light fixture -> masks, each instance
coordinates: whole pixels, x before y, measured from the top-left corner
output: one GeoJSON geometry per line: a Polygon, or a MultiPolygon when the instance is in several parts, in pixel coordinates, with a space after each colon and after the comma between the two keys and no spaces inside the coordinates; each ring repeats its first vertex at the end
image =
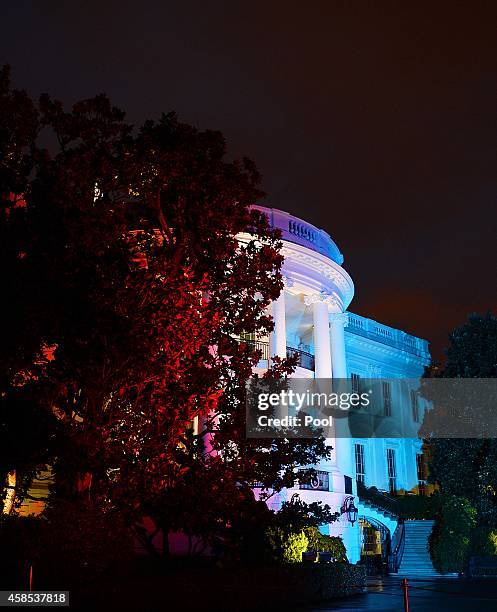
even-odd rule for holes
{"type": "Polygon", "coordinates": [[[358,514],[358,510],[354,503],[354,496],[347,496],[344,500],[341,509],[341,514],[346,514],[348,521],[351,523],[352,527],[357,520],[358,514]]]}

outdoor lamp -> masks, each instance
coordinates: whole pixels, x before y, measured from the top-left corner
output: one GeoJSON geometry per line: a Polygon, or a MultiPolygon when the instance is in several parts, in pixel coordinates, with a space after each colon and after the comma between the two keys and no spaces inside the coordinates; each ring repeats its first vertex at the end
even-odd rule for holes
{"type": "Polygon", "coordinates": [[[345,498],[341,508],[341,514],[346,514],[348,519],[352,526],[357,520],[358,514],[358,510],[354,503],[354,496],[349,496],[345,498]]]}

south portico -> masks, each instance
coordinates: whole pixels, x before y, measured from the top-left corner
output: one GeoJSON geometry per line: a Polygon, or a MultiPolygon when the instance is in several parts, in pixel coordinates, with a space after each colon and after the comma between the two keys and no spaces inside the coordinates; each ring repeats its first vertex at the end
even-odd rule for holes
{"type": "MultiPolygon", "coordinates": [[[[356,382],[363,378],[386,378],[388,406],[403,404],[409,410],[413,391],[403,389],[402,379],[417,379],[430,361],[427,341],[404,332],[354,314],[347,310],[354,295],[354,284],[343,266],[343,256],[330,236],[322,230],[285,212],[274,209],[255,207],[266,214],[272,227],[280,229],[282,236],[283,274],[284,288],[270,307],[275,327],[267,338],[247,338],[261,353],[261,359],[256,369],[262,372],[268,368],[274,358],[296,357],[297,365],[292,377],[330,380],[348,378],[356,382]]],[[[347,419],[336,419],[332,437],[325,440],[333,449],[330,459],[312,467],[316,470],[316,477],[311,484],[298,484],[271,497],[268,503],[276,511],[296,494],[307,503],[320,501],[341,514],[338,520],[320,529],[326,534],[343,537],[349,562],[357,562],[368,550],[363,538],[379,533],[382,555],[394,536],[397,523],[395,517],[375,516],[382,511],[365,505],[358,495],[358,481],[383,491],[391,490],[420,491],[424,476],[419,474],[420,441],[416,439],[356,439],[350,435],[347,419]],[[351,501],[359,511],[359,520],[352,521],[345,508],[351,501]]],[[[419,420],[412,418],[412,429],[415,437],[419,420]]],[[[240,236],[241,242],[248,237],[240,236]]]]}
{"type": "MultiPolygon", "coordinates": [[[[274,328],[268,339],[268,357],[259,364],[260,369],[266,369],[274,357],[285,358],[296,353],[299,357],[299,363],[293,376],[307,378],[326,379],[347,377],[344,331],[348,321],[346,310],[354,295],[354,285],[349,275],[340,265],[343,259],[336,245],[326,233],[293,218],[288,221],[289,233],[298,231],[301,235],[291,234],[292,241],[284,239],[282,251],[284,258],[282,273],[285,287],[271,306],[274,328]]],[[[283,491],[273,498],[271,504],[278,508],[296,493],[306,502],[320,501],[330,506],[334,511],[340,511],[346,499],[352,497],[357,503],[356,490],[350,451],[350,440],[328,437],[327,444],[333,448],[331,459],[314,467],[319,477],[315,487],[305,485],[283,491]]],[[[322,531],[330,535],[341,536],[347,549],[348,561],[357,562],[360,556],[359,529],[357,521],[353,526],[344,512],[339,520],[328,526],[323,526],[322,531]]],[[[281,223],[281,211],[273,211],[268,214],[281,223]]]]}

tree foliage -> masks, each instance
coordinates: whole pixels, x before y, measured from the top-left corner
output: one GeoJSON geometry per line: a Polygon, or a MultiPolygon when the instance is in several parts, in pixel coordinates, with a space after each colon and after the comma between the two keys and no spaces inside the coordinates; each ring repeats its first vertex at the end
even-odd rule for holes
{"type": "Polygon", "coordinates": [[[332,554],[332,558],[340,562],[347,562],[346,552],[346,548],[343,541],[340,537],[326,535],[321,533],[317,527],[312,526],[306,528],[304,531],[308,539],[308,545],[307,550],[317,552],[328,552],[332,554]]]}
{"type": "Polygon", "coordinates": [[[490,311],[484,315],[471,314],[465,324],[455,329],[449,336],[449,345],[446,351],[447,359],[442,375],[447,378],[459,377],[466,378],[497,378],[497,319],[490,311]]]}
{"type": "MultiPolygon", "coordinates": [[[[280,241],[263,214],[249,207],[261,197],[258,172],[251,160],[227,161],[225,140],[218,131],[200,131],[168,113],[135,129],[125,122],[124,114],[103,95],[76,103],[70,111],[45,94],[36,105],[25,93],[11,89],[6,68],[0,75],[0,230],[6,313],[2,321],[0,477],[15,469],[20,482],[46,463],[52,464],[56,482],[51,503],[82,499],[107,512],[119,507],[131,523],[146,513],[165,529],[180,525],[191,534],[207,537],[219,526],[230,525],[242,506],[258,507],[249,487],[256,480],[263,481],[269,494],[293,483],[298,466],[313,463],[330,453],[322,441],[246,440],[244,428],[244,387],[259,356],[249,344],[238,341],[243,332],[266,336],[273,327],[267,308],[282,290],[280,241]],[[39,133],[51,134],[58,145],[47,150],[39,146],[39,133]]],[[[293,364],[282,361],[267,375],[277,377],[290,373],[293,364]]]]}
{"type": "Polygon", "coordinates": [[[298,563],[302,561],[302,554],[307,551],[308,545],[308,539],[304,531],[293,533],[288,533],[284,530],[278,527],[268,528],[266,535],[269,548],[272,555],[272,559],[274,563],[298,563]]]}
{"type": "MultiPolygon", "coordinates": [[[[430,480],[439,484],[443,492],[452,495],[463,495],[478,509],[479,520],[489,526],[497,526],[497,441],[493,439],[471,438],[466,439],[458,438],[441,438],[430,440],[430,480]]],[[[447,360],[444,368],[436,371],[433,375],[446,378],[497,378],[497,318],[490,313],[484,315],[471,315],[466,323],[452,332],[449,337],[449,346],[447,350],[447,360]]]]}
{"type": "Polygon", "coordinates": [[[439,573],[451,573],[464,571],[470,554],[470,539],[472,531],[476,524],[477,512],[466,498],[455,496],[445,496],[436,518],[434,527],[429,539],[430,552],[434,567],[439,573]]]}
{"type": "MultiPolygon", "coordinates": [[[[430,543],[433,563],[440,572],[462,571],[470,554],[495,554],[494,535],[497,524],[497,440],[488,438],[436,438],[430,440],[430,480],[439,485],[442,492],[437,519],[430,543]]],[[[429,375],[446,378],[497,378],[497,318],[488,312],[485,316],[471,315],[466,323],[450,333],[445,368],[433,370],[429,375]]]]}

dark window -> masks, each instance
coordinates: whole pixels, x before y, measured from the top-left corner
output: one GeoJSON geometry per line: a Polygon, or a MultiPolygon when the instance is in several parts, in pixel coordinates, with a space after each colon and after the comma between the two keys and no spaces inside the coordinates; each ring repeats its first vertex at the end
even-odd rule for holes
{"type": "Polygon", "coordinates": [[[355,456],[356,478],[358,482],[365,483],[365,469],[364,448],[364,444],[355,444],[355,456]]]}
{"type": "Polygon", "coordinates": [[[383,399],[384,413],[384,417],[389,417],[392,415],[391,398],[391,387],[389,382],[382,382],[383,399]]]}
{"type": "Polygon", "coordinates": [[[351,383],[352,391],[355,393],[360,393],[360,375],[355,373],[351,373],[351,383]]]}
{"type": "Polygon", "coordinates": [[[352,482],[352,478],[348,476],[344,476],[344,485],[345,493],[348,494],[352,495],[353,493],[352,482]]]}
{"type": "Polygon", "coordinates": [[[395,450],[391,448],[387,448],[387,464],[389,484],[389,489],[391,493],[395,493],[397,488],[396,479],[396,469],[395,450]]]}
{"type": "Polygon", "coordinates": [[[416,457],[417,472],[419,495],[425,495],[426,491],[427,475],[425,459],[423,454],[417,454],[416,457]]]}
{"type": "Polygon", "coordinates": [[[411,390],[411,400],[412,418],[415,423],[419,423],[419,414],[418,395],[417,391],[413,390],[411,390]]]}

